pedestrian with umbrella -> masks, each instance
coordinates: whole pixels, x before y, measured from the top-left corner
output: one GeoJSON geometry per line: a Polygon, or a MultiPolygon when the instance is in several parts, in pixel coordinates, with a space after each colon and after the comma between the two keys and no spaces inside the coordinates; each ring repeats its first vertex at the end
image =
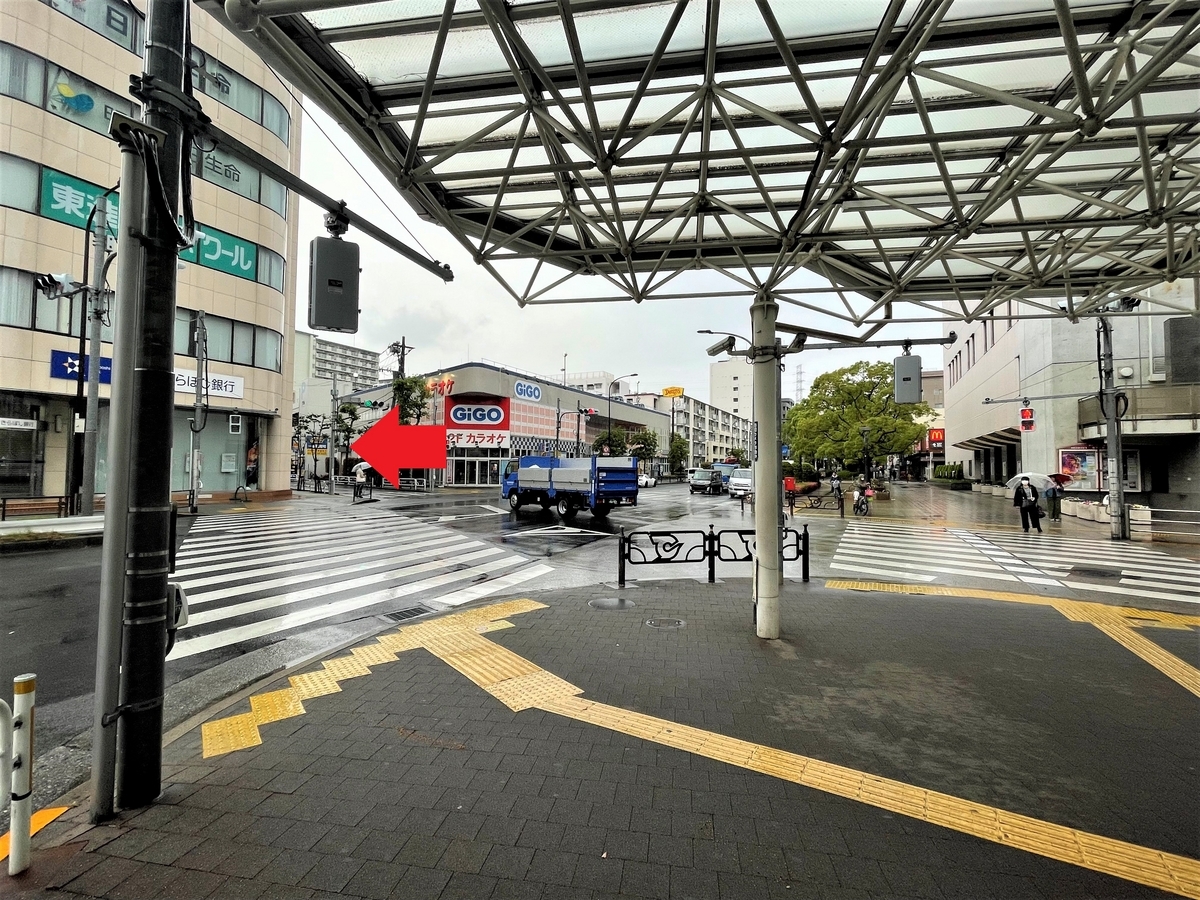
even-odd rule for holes
{"type": "Polygon", "coordinates": [[[1043,532],[1040,526],[1040,519],[1044,513],[1038,503],[1041,490],[1054,482],[1047,476],[1030,473],[1021,473],[1008,481],[1008,487],[1016,486],[1013,498],[1013,505],[1020,510],[1021,520],[1024,532],[1029,533],[1031,523],[1039,534],[1043,532]],[[1035,477],[1041,481],[1036,487],[1031,480],[1035,477]]]}
{"type": "Polygon", "coordinates": [[[1044,491],[1044,495],[1047,500],[1047,511],[1049,520],[1053,522],[1061,522],[1061,503],[1064,492],[1064,484],[1071,482],[1071,477],[1060,473],[1056,473],[1049,476],[1051,483],[1044,491]]]}

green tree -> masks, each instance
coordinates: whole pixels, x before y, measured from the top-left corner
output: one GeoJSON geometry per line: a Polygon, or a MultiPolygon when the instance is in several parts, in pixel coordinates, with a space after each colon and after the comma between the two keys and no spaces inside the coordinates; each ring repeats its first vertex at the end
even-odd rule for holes
{"type": "Polygon", "coordinates": [[[593,443],[593,449],[597,454],[601,454],[604,447],[608,447],[608,456],[627,456],[628,441],[626,433],[621,427],[614,427],[611,431],[611,436],[607,431],[599,436],[593,443]]]}
{"type": "Polygon", "coordinates": [[[399,420],[401,424],[419,424],[426,410],[428,402],[432,396],[432,391],[423,376],[394,377],[392,384],[393,407],[399,410],[399,420]]]}
{"type": "Polygon", "coordinates": [[[339,406],[335,429],[340,438],[342,446],[342,474],[345,474],[345,466],[349,451],[349,446],[353,439],[363,432],[357,424],[360,417],[359,405],[355,403],[344,403],[339,406]]]}
{"type": "Polygon", "coordinates": [[[746,452],[743,448],[733,448],[728,454],[728,458],[735,460],[739,467],[748,467],[748,458],[746,452]]]}
{"type": "Polygon", "coordinates": [[[817,376],[806,398],[790,410],[784,424],[784,440],[794,452],[807,457],[834,458],[853,464],[863,459],[865,449],[875,461],[889,454],[904,452],[921,437],[926,427],[917,420],[933,413],[927,404],[895,404],[893,390],[894,366],[887,362],[859,363],[817,376]]]}
{"type": "Polygon", "coordinates": [[[685,470],[688,457],[688,441],[677,433],[673,433],[669,445],[669,467],[672,474],[680,474],[685,470]]]}
{"type": "Polygon", "coordinates": [[[628,436],[628,452],[642,460],[651,460],[657,455],[659,438],[657,432],[642,428],[628,436]]]}

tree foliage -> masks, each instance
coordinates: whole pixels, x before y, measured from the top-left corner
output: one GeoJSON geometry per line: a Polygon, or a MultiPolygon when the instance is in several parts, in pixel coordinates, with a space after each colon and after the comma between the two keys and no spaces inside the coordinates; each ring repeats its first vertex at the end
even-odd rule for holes
{"type": "Polygon", "coordinates": [[[739,467],[748,467],[749,463],[746,451],[742,448],[733,448],[728,454],[728,458],[735,460],[739,467]]]}
{"type": "Polygon", "coordinates": [[[608,447],[608,456],[626,456],[628,451],[628,439],[625,430],[619,427],[613,427],[611,433],[607,431],[600,435],[593,443],[593,450],[598,454],[603,455],[603,448],[608,447]]]}
{"type": "Polygon", "coordinates": [[[651,460],[657,455],[659,439],[658,433],[652,430],[642,428],[629,435],[628,440],[628,452],[642,460],[651,460]]]}
{"type": "Polygon", "coordinates": [[[673,433],[670,440],[668,461],[671,473],[676,474],[682,473],[686,467],[689,449],[687,440],[677,433],[673,433]]]}
{"type": "Polygon", "coordinates": [[[428,402],[432,396],[432,391],[424,377],[419,376],[395,377],[392,383],[393,407],[399,410],[399,420],[401,424],[419,424],[426,410],[428,402]]]}
{"type": "Polygon", "coordinates": [[[867,451],[875,461],[888,455],[907,451],[924,433],[926,427],[917,420],[933,414],[928,404],[895,404],[893,391],[894,369],[892,363],[859,363],[820,375],[813,380],[808,396],[789,411],[783,428],[784,440],[792,449],[792,453],[814,458],[832,458],[853,463],[862,459],[867,451]],[[867,429],[865,446],[862,430],[867,429]]]}

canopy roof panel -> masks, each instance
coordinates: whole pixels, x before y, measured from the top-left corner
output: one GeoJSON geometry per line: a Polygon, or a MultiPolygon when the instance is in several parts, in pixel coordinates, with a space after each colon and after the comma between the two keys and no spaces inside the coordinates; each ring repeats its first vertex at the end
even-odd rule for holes
{"type": "Polygon", "coordinates": [[[338,120],[420,213],[448,228],[520,303],[696,296],[774,296],[860,334],[890,322],[936,318],[975,318],[1017,300],[1049,314],[1085,315],[1119,295],[1200,274],[1200,7],[1192,0],[830,0],[815,4],[773,0],[378,0],[198,0],[338,120]]]}

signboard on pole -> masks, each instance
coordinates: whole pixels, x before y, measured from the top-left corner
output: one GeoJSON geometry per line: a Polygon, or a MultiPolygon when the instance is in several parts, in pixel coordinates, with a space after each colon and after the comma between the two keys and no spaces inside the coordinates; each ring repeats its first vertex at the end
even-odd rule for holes
{"type": "Polygon", "coordinates": [[[661,395],[666,398],[673,398],[682,397],[684,394],[684,387],[673,386],[671,387],[667,387],[662,389],[661,395]]]}

